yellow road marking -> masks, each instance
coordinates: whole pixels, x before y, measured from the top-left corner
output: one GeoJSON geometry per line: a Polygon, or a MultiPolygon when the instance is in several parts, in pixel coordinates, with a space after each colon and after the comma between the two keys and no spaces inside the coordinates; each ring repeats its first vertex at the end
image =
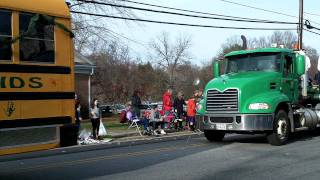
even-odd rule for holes
{"type": "Polygon", "coordinates": [[[48,164],[35,166],[31,167],[21,168],[14,169],[13,173],[19,173],[31,171],[36,170],[40,170],[58,167],[74,165],[79,164],[90,163],[99,161],[104,160],[109,160],[119,158],[129,157],[133,157],[145,155],[155,153],[172,151],[174,150],[187,148],[200,147],[208,145],[203,143],[201,144],[197,144],[186,146],[182,146],[163,148],[155,149],[130,153],[125,153],[112,155],[102,156],[91,158],[84,159],[66,162],[48,164]]]}

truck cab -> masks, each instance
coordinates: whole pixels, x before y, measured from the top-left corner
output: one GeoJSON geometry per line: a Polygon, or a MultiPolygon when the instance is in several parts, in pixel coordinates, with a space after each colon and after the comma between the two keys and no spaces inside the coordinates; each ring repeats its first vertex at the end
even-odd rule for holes
{"type": "Polygon", "coordinates": [[[319,123],[320,118],[316,115],[317,111],[314,107],[316,106],[318,101],[307,95],[306,78],[305,55],[290,49],[276,48],[264,48],[260,49],[235,51],[225,55],[225,63],[224,74],[220,73],[220,61],[215,61],[213,66],[214,74],[214,79],[207,83],[204,93],[204,98],[201,102],[198,112],[202,117],[205,137],[210,141],[219,141],[223,139],[226,133],[235,133],[266,134],[270,144],[275,145],[281,145],[286,143],[288,139],[289,133],[304,129],[311,129],[316,127],[319,123]],[[306,111],[312,111],[311,119],[306,115],[306,111]],[[310,106],[310,101],[315,102],[310,106]]]}

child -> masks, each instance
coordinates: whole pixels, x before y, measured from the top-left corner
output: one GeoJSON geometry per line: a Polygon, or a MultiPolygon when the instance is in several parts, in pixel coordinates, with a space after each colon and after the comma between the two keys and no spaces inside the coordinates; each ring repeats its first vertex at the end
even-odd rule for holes
{"type": "Polygon", "coordinates": [[[196,111],[196,102],[195,98],[198,96],[198,92],[196,91],[195,90],[193,97],[188,100],[187,109],[187,118],[188,124],[191,130],[193,131],[195,130],[195,126],[196,120],[195,121],[196,111]]]}
{"type": "Polygon", "coordinates": [[[163,123],[162,119],[161,121],[160,112],[158,111],[158,107],[154,107],[156,108],[151,109],[150,114],[150,121],[149,121],[150,123],[153,128],[153,133],[154,135],[158,135],[158,131],[161,134],[166,134],[164,130],[162,129],[163,123]]]}

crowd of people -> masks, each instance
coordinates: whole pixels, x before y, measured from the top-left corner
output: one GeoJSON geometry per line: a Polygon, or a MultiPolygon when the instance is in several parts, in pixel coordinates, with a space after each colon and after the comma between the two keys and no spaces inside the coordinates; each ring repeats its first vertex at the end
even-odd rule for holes
{"type": "MultiPolygon", "coordinates": [[[[120,117],[121,118],[120,122],[124,123],[126,122],[130,123],[136,119],[138,124],[143,126],[144,131],[142,132],[146,135],[153,135],[166,134],[166,129],[175,129],[176,131],[187,130],[196,131],[196,103],[200,100],[202,95],[202,91],[196,90],[193,94],[189,99],[185,100],[183,91],[180,91],[177,93],[177,97],[173,98],[173,94],[172,89],[167,89],[163,95],[162,102],[162,108],[155,106],[141,113],[141,109],[142,103],[139,91],[135,90],[130,100],[126,105],[125,114],[121,114],[120,117]]],[[[93,99],[92,104],[90,110],[90,118],[92,126],[92,139],[99,139],[99,132],[102,116],[101,110],[99,107],[99,102],[97,99],[93,99]]],[[[80,128],[80,122],[81,118],[80,111],[81,106],[80,103],[80,99],[76,96],[75,110],[76,123],[80,128]]]]}
{"type": "Polygon", "coordinates": [[[177,93],[177,97],[173,99],[172,94],[172,90],[168,89],[163,95],[162,102],[162,109],[156,106],[146,111],[142,115],[140,110],[141,104],[141,100],[139,96],[139,91],[135,91],[130,101],[127,105],[126,110],[126,118],[128,122],[132,122],[135,119],[139,119],[138,123],[144,127],[144,134],[151,135],[166,134],[165,129],[174,129],[180,131],[185,129],[195,131],[196,125],[196,105],[202,95],[202,92],[197,90],[193,92],[193,96],[186,101],[184,98],[184,94],[181,91],[177,93]],[[188,107],[185,111],[184,106],[188,107]],[[185,125],[183,126],[184,121],[185,125]]]}

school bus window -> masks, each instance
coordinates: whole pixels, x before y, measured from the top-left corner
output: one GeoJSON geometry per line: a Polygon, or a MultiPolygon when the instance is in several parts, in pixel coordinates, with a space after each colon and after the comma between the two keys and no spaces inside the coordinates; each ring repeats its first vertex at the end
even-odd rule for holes
{"type": "Polygon", "coordinates": [[[26,34],[20,41],[20,61],[33,62],[54,63],[55,59],[54,40],[54,25],[50,24],[44,19],[40,17],[38,18],[32,18],[36,16],[32,14],[21,13],[19,16],[19,22],[20,34],[26,34]]]}
{"type": "Polygon", "coordinates": [[[11,42],[12,37],[11,22],[11,14],[13,14],[9,11],[4,10],[0,10],[0,61],[7,60],[11,60],[12,55],[11,42]]]}

